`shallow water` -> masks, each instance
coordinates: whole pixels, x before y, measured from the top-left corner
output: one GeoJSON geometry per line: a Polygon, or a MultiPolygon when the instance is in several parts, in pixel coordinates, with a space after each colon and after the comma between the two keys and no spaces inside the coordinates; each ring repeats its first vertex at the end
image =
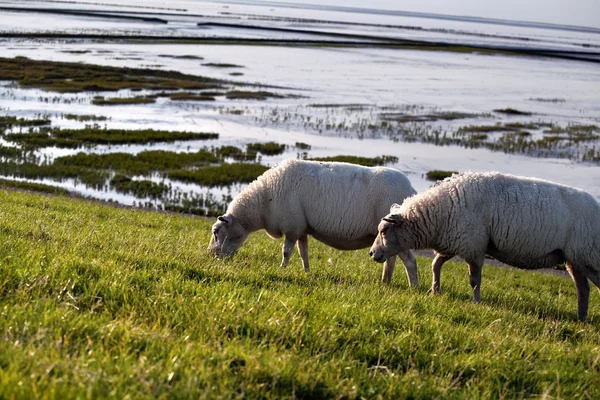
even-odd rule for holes
{"type": "MultiPolygon", "coordinates": [[[[496,171],[539,177],[582,188],[600,199],[600,168],[596,165],[554,158],[539,158],[474,149],[390,140],[390,136],[378,131],[320,129],[305,122],[307,117],[337,124],[355,121],[378,121],[383,109],[422,112],[466,112],[481,115],[471,119],[429,122],[427,128],[450,132],[464,125],[541,121],[560,125],[600,123],[600,69],[595,63],[551,58],[375,48],[200,44],[151,44],[82,40],[1,38],[0,50],[3,57],[25,56],[36,59],[83,62],[106,65],[165,69],[216,78],[279,87],[266,90],[300,96],[261,102],[221,100],[212,103],[180,102],[158,99],[156,104],[103,107],[91,105],[91,98],[98,93],[80,94],[58,94],[3,85],[0,89],[0,109],[6,114],[30,117],[37,114],[51,114],[54,126],[83,127],[85,123],[61,119],[61,113],[104,115],[110,119],[98,123],[112,128],[137,129],[144,128],[218,132],[219,140],[146,145],[106,146],[78,150],[47,148],[38,152],[49,159],[79,152],[138,152],[150,149],[178,151],[195,151],[205,146],[243,145],[258,141],[275,141],[289,146],[284,155],[262,158],[263,164],[272,165],[285,158],[296,158],[303,152],[293,147],[296,142],[310,143],[309,158],[344,154],[366,156],[396,155],[400,161],[392,166],[406,173],[418,191],[431,185],[423,176],[431,169],[496,171]],[[491,111],[508,107],[531,112],[532,116],[502,116],[491,111]],[[314,108],[314,104],[362,104],[362,110],[336,107],[314,108]],[[217,68],[201,65],[208,63],[233,63],[244,68],[217,68]],[[184,55],[203,56],[203,60],[166,57],[184,55]],[[232,109],[245,111],[240,115],[227,114],[232,109]],[[234,71],[244,75],[231,76],[234,71]]],[[[169,2],[128,2],[129,7],[81,2],[69,4],[69,8],[146,12],[168,20],[168,24],[53,14],[8,13],[0,22],[0,32],[25,32],[112,33],[224,37],[305,38],[313,35],[242,30],[229,27],[198,28],[195,23],[230,20],[239,23],[422,40],[442,40],[449,43],[497,45],[599,51],[600,35],[588,32],[434,19],[260,6],[183,1],[169,2]],[[335,24],[311,23],[305,19],[337,21],[335,24]],[[419,29],[386,28],[380,25],[406,26],[419,29]],[[289,18],[302,18],[306,20],[294,22],[289,18]]],[[[130,196],[84,188],[69,180],[59,185],[96,198],[111,199],[127,204],[141,201],[130,196]]],[[[167,182],[187,192],[235,195],[244,185],[226,189],[209,189],[167,182]]],[[[45,2],[27,2],[31,6],[57,8],[56,4],[45,2]]],[[[133,93],[123,90],[118,96],[125,97],[133,93]]],[[[3,2],[14,5],[21,2],[3,2]]]]}

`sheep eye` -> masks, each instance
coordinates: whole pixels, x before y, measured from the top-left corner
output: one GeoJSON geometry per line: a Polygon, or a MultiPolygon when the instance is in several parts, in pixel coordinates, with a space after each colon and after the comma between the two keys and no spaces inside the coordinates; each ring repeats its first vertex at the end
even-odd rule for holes
{"type": "Polygon", "coordinates": [[[381,234],[384,235],[385,235],[386,231],[387,233],[388,228],[386,228],[388,227],[384,228],[381,230],[381,234]]]}

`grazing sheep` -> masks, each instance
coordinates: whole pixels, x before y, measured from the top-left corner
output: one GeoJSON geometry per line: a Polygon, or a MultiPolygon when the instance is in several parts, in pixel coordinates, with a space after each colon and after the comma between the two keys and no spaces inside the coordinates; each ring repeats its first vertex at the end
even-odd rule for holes
{"type": "MultiPolygon", "coordinates": [[[[308,235],[332,247],[342,250],[354,250],[369,247],[377,233],[377,225],[382,216],[386,215],[390,205],[416,193],[407,177],[397,170],[381,167],[369,168],[341,162],[315,162],[299,160],[288,160],[262,174],[234,199],[223,216],[219,216],[212,228],[213,235],[208,248],[218,256],[233,255],[252,232],[265,229],[272,238],[285,237],[281,267],[287,267],[295,242],[301,257],[305,271],[310,273],[308,257],[308,235]]],[[[404,263],[410,285],[418,287],[416,260],[410,249],[397,253],[404,263]]],[[[391,281],[395,264],[395,257],[390,257],[384,266],[382,280],[387,283],[391,281]]]]}
{"type": "Polygon", "coordinates": [[[589,293],[588,279],[600,288],[600,205],[591,195],[581,190],[543,180],[492,173],[478,173],[470,172],[450,177],[419,195],[406,199],[402,205],[393,205],[390,212],[379,224],[379,233],[371,249],[373,261],[382,262],[400,252],[412,249],[432,248],[437,252],[432,264],[433,274],[432,292],[440,292],[440,275],[442,263],[457,255],[465,259],[469,267],[470,281],[475,302],[480,302],[481,270],[486,253],[502,262],[519,268],[530,269],[551,267],[564,262],[576,286],[578,301],[578,318],[583,321],[587,316],[589,293]]]}

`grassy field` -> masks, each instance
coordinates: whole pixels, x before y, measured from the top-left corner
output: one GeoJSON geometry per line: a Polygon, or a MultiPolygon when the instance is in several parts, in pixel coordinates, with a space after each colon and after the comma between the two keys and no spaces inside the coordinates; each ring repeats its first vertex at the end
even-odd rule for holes
{"type": "MultiPolygon", "coordinates": [[[[0,190],[0,399],[65,398],[463,398],[600,398],[600,297],[595,290],[591,297],[589,324],[576,322],[575,289],[571,281],[560,277],[488,266],[483,271],[482,305],[472,304],[465,265],[447,263],[442,278],[443,295],[431,296],[426,289],[409,290],[401,266],[389,288],[379,284],[380,266],[370,261],[366,250],[354,252],[333,251],[311,239],[312,276],[305,276],[296,253],[288,269],[279,269],[281,242],[256,233],[232,260],[215,260],[206,253],[212,220],[115,207],[80,200],[0,190]]],[[[420,278],[424,287],[430,283],[429,259],[419,258],[420,278]]]]}

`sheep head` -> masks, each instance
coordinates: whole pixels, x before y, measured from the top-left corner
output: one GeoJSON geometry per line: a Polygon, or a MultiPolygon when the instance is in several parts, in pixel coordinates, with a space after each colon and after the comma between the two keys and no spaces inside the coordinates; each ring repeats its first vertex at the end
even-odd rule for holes
{"type": "Polygon", "coordinates": [[[370,250],[370,255],[375,262],[383,263],[390,257],[397,255],[399,253],[410,249],[409,241],[403,237],[403,230],[405,222],[402,216],[399,214],[398,205],[394,204],[391,209],[389,214],[383,217],[378,227],[378,234],[370,250]]]}
{"type": "Polygon", "coordinates": [[[235,253],[248,237],[248,233],[244,227],[231,215],[226,214],[218,217],[216,222],[212,227],[212,236],[208,248],[208,250],[218,257],[228,257],[234,255],[235,253]]]}

